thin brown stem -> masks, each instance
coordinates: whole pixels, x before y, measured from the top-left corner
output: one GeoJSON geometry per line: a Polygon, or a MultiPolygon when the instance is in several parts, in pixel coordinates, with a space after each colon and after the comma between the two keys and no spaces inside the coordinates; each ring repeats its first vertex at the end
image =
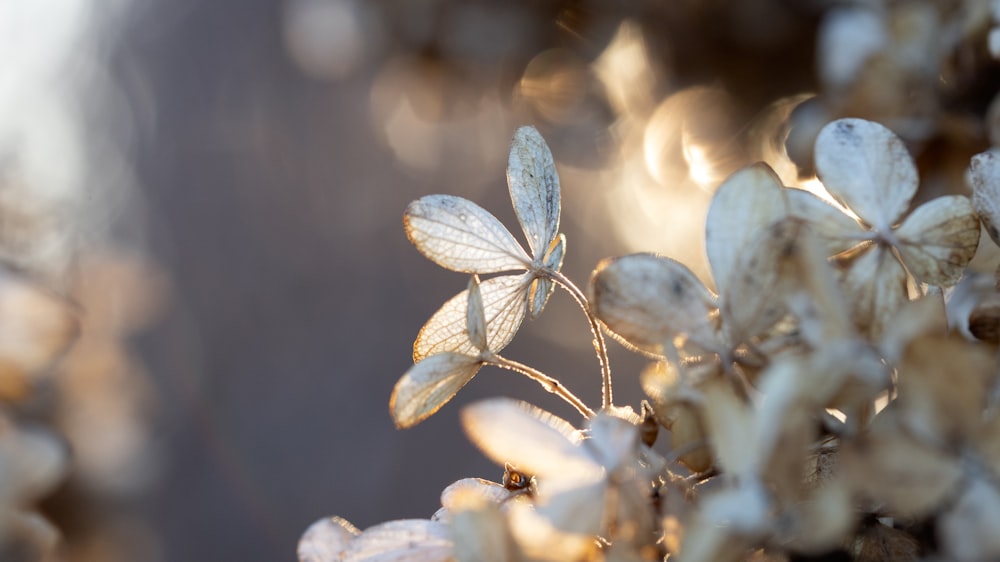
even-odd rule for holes
{"type": "Polygon", "coordinates": [[[602,408],[607,409],[613,405],[613,399],[611,373],[606,344],[603,335],[600,324],[595,315],[591,311],[588,299],[579,288],[560,272],[546,269],[544,273],[570,293],[587,317],[593,337],[593,342],[600,366],[602,378],[602,408]]]}
{"type": "Polygon", "coordinates": [[[558,396],[575,408],[580,414],[589,419],[595,417],[595,412],[591,409],[579,398],[557,380],[531,367],[495,354],[483,359],[485,363],[516,372],[525,376],[537,382],[548,391],[558,396]]]}

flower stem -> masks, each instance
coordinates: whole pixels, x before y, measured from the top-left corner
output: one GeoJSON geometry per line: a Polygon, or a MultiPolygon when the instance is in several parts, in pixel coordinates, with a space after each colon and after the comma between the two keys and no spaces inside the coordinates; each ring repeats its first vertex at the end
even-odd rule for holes
{"type": "Polygon", "coordinates": [[[537,382],[548,391],[560,397],[575,408],[580,414],[589,419],[595,416],[595,412],[591,409],[579,398],[557,380],[531,367],[492,353],[489,357],[484,358],[485,363],[519,373],[537,382]]]}
{"type": "Polygon", "coordinates": [[[611,407],[613,402],[611,372],[608,358],[606,345],[599,322],[592,312],[587,298],[577,286],[559,271],[544,269],[544,273],[570,293],[570,294],[582,309],[588,319],[593,337],[593,342],[600,366],[602,377],[602,408],[606,409],[611,407]]]}

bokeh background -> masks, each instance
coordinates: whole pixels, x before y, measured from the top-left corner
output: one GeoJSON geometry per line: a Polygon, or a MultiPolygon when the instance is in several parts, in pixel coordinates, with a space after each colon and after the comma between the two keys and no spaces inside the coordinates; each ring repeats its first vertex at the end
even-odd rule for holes
{"type": "MultiPolygon", "coordinates": [[[[710,282],[701,239],[710,193],[728,173],[751,161],[768,160],[789,186],[812,187],[810,140],[821,124],[840,115],[876,116],[902,134],[917,155],[926,154],[926,193],[963,189],[964,162],[990,144],[989,106],[1000,80],[986,40],[995,22],[987,2],[662,1],[246,0],[3,0],[0,11],[0,258],[23,279],[70,300],[82,334],[40,383],[49,399],[18,407],[12,417],[46,423],[70,451],[66,478],[41,499],[41,510],[64,535],[59,557],[69,560],[293,560],[299,534],[319,517],[338,514],[362,528],[389,519],[431,516],[446,484],[469,475],[498,480],[503,473],[466,442],[457,419],[462,404],[497,394],[523,398],[576,422],[569,407],[512,373],[486,369],[434,417],[407,432],[394,429],[387,410],[390,389],[411,364],[411,343],[424,321],[468,281],[425,260],[407,241],[400,219],[407,202],[429,193],[462,194],[492,211],[520,237],[505,187],[508,140],[518,125],[535,124],[552,147],[561,177],[567,250],[564,272],[582,286],[601,257],[653,250],[678,258],[710,282]]],[[[591,404],[599,402],[600,380],[585,319],[566,294],[557,294],[543,316],[525,327],[505,354],[556,376],[591,404]]],[[[617,403],[639,407],[642,360],[611,344],[617,403]]]]}

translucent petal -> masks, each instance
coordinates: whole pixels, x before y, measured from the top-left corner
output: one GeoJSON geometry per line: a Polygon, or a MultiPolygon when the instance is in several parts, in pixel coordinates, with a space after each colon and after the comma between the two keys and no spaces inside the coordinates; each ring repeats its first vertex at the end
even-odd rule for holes
{"type": "Polygon", "coordinates": [[[454,544],[455,557],[458,562],[506,562],[520,559],[518,548],[511,535],[508,523],[497,502],[484,497],[475,489],[461,488],[453,491],[451,501],[453,505],[451,518],[448,523],[454,544]]]}
{"type": "Polygon", "coordinates": [[[459,496],[472,493],[490,503],[499,504],[511,498],[511,492],[502,485],[497,483],[479,478],[463,478],[447,486],[442,492],[440,500],[443,508],[454,511],[462,507],[458,504],[465,500],[459,496]]]}
{"type": "Polygon", "coordinates": [[[557,529],[574,534],[585,535],[597,535],[603,531],[604,516],[608,486],[606,481],[602,479],[596,479],[586,483],[546,496],[544,502],[540,502],[537,508],[538,512],[549,520],[557,529]]]}
{"type": "Polygon", "coordinates": [[[845,297],[852,303],[852,317],[857,328],[864,333],[876,338],[883,332],[884,327],[895,312],[907,299],[906,274],[903,268],[886,247],[875,247],[868,250],[851,264],[843,280],[845,297]]]}
{"type": "Polygon", "coordinates": [[[555,238],[559,228],[561,205],[559,183],[552,155],[544,140],[534,127],[526,126],[518,129],[515,133],[510,149],[507,173],[508,184],[513,206],[526,237],[534,259],[539,260],[555,238]]]}
{"type": "Polygon", "coordinates": [[[469,200],[449,195],[428,195],[410,203],[404,214],[404,227],[411,242],[429,259],[445,268],[460,272],[485,274],[530,268],[531,259],[510,233],[492,214],[469,200]]]}
{"type": "MultiPolygon", "coordinates": [[[[530,292],[530,298],[531,306],[530,315],[531,319],[535,319],[540,315],[544,308],[555,287],[554,283],[551,279],[544,277],[539,277],[533,282],[530,292]]],[[[544,266],[547,270],[554,271],[558,271],[561,269],[565,250],[565,235],[559,234],[557,238],[553,241],[547,254],[544,259],[544,266]]]]}
{"type": "Polygon", "coordinates": [[[815,157],[818,176],[832,196],[856,213],[859,217],[878,231],[885,232],[896,223],[907,209],[918,185],[917,171],[911,156],[902,142],[892,131],[877,123],[855,118],[836,120],[823,128],[817,138],[815,149],[815,157]]]}
{"type": "Polygon", "coordinates": [[[907,268],[919,281],[933,285],[950,286],[958,282],[977,249],[980,235],[979,221],[968,198],[959,194],[937,198],[922,205],[909,215],[895,233],[901,244],[897,248],[907,268]]]}
{"type": "Polygon", "coordinates": [[[350,543],[344,557],[344,562],[442,562],[454,560],[452,544],[447,525],[441,522],[419,519],[411,519],[386,522],[367,529],[350,543]]]}
{"type": "Polygon", "coordinates": [[[651,353],[662,354],[663,345],[679,334],[684,334],[704,347],[711,349],[718,347],[709,315],[715,310],[715,298],[688,268],[680,263],[665,257],[643,253],[604,260],[597,267],[590,281],[591,306],[594,312],[613,334],[629,345],[651,353]]]}
{"type": "Polygon", "coordinates": [[[407,428],[415,425],[432,415],[446,403],[466,384],[474,377],[482,365],[478,358],[454,353],[441,353],[429,357],[417,363],[398,380],[390,398],[390,410],[397,428],[407,428]]]}
{"type": "Polygon", "coordinates": [[[584,446],[594,460],[609,472],[614,472],[620,467],[637,459],[639,443],[639,432],[637,426],[618,417],[602,412],[597,415],[590,423],[590,438],[584,442],[584,446]]]}
{"type": "Polygon", "coordinates": [[[972,201],[975,209],[994,242],[1000,245],[1000,205],[1000,150],[993,149],[982,153],[974,155],[971,160],[968,175],[973,191],[972,201]]]}
{"type": "Polygon", "coordinates": [[[313,523],[300,538],[297,549],[298,562],[339,562],[349,542],[361,532],[349,522],[339,517],[325,517],[313,523]]]}
{"type": "Polygon", "coordinates": [[[786,205],[780,180],[770,167],[761,162],[741,169],[732,174],[720,185],[711,202],[706,221],[706,250],[717,290],[720,295],[724,293],[738,256],[744,252],[749,241],[763,228],[786,215],[786,205]]]}
{"type": "Polygon", "coordinates": [[[467,331],[470,343],[478,350],[485,350],[488,348],[487,339],[487,326],[483,301],[480,289],[480,283],[477,275],[473,275],[470,281],[467,291],[468,296],[467,313],[467,331]]]}
{"type": "Polygon", "coordinates": [[[823,242],[826,249],[827,257],[835,255],[845,251],[858,244],[860,235],[865,234],[865,229],[855,220],[837,208],[809,192],[799,189],[787,189],[785,193],[790,206],[792,215],[806,220],[810,225],[811,229],[823,242]]]}
{"type": "Polygon", "coordinates": [[[509,399],[497,398],[478,402],[464,408],[461,415],[463,427],[472,442],[489,457],[500,464],[508,462],[525,472],[536,475],[541,479],[548,476],[557,476],[561,477],[590,475],[601,470],[578,446],[581,436],[568,422],[549,413],[522,402],[509,399]]]}
{"type": "MultiPolygon", "coordinates": [[[[520,327],[527,310],[528,286],[532,277],[528,274],[513,276],[501,276],[488,279],[479,283],[487,329],[487,342],[491,351],[498,352],[508,345],[520,327]]],[[[452,352],[470,355],[478,354],[479,350],[470,341],[467,331],[468,292],[463,291],[442,305],[421,329],[414,343],[413,360],[418,362],[433,354],[445,352],[452,352]]]]}

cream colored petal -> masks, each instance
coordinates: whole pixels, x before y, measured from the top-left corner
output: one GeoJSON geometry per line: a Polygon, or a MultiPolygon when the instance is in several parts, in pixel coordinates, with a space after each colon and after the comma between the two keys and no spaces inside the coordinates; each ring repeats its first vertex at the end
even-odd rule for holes
{"type": "Polygon", "coordinates": [[[970,162],[968,177],[973,191],[972,202],[975,209],[994,242],[1000,245],[1000,205],[1000,150],[995,148],[973,156],[970,162]]]}
{"type": "MultiPolygon", "coordinates": [[[[465,407],[461,413],[462,425],[471,441],[490,458],[499,464],[510,463],[527,473],[535,475],[545,484],[545,478],[590,477],[602,470],[579,448],[580,433],[566,421],[551,414],[522,402],[503,398],[495,398],[481,401],[465,407]]],[[[550,490],[553,483],[549,481],[547,485],[550,490]]]]}
{"type": "Polygon", "coordinates": [[[450,501],[452,505],[449,526],[457,562],[508,562],[520,559],[519,550],[511,534],[508,523],[497,502],[480,494],[476,489],[462,488],[453,491],[450,501]]]}
{"type": "Polygon", "coordinates": [[[411,519],[386,522],[367,529],[351,541],[343,557],[344,562],[443,562],[455,560],[453,553],[453,546],[448,528],[444,523],[421,519],[411,519]]]}
{"type": "Polygon", "coordinates": [[[957,337],[925,336],[914,339],[906,349],[898,369],[898,413],[900,421],[914,434],[929,443],[945,447],[954,445],[974,436],[981,423],[982,412],[986,405],[987,383],[995,369],[994,355],[981,346],[957,337]]]}
{"type": "Polygon", "coordinates": [[[856,326],[863,333],[877,339],[883,332],[886,324],[901,305],[907,300],[906,275],[903,268],[887,248],[877,246],[868,249],[851,264],[843,280],[844,295],[852,305],[852,317],[856,326]]]}
{"type": "MultiPolygon", "coordinates": [[[[531,304],[530,315],[530,319],[535,319],[540,315],[544,308],[555,287],[554,281],[546,277],[537,277],[533,283],[530,290],[530,300],[531,304]]],[[[550,246],[550,248],[545,257],[544,264],[545,269],[551,271],[559,271],[561,268],[565,251],[565,236],[560,233],[550,246]]]]}
{"type": "Polygon", "coordinates": [[[480,282],[477,275],[473,275],[470,280],[467,291],[467,333],[471,344],[478,350],[488,350],[487,335],[487,325],[484,306],[480,288],[480,282]]]}
{"type": "Polygon", "coordinates": [[[767,330],[786,315],[788,310],[785,298],[801,280],[797,275],[785,275],[786,263],[797,259],[799,239],[807,228],[798,219],[786,219],[760,230],[755,237],[744,246],[744,250],[737,258],[733,272],[726,286],[726,292],[720,294],[723,331],[726,335],[729,347],[734,348],[767,330]]]}
{"type": "Polygon", "coordinates": [[[350,541],[361,532],[349,522],[339,517],[325,517],[313,523],[305,532],[300,539],[297,548],[297,554],[299,562],[339,562],[350,541]]]}
{"type": "Polygon", "coordinates": [[[939,197],[922,205],[909,215],[896,231],[896,235],[900,242],[898,249],[907,268],[919,281],[933,285],[950,286],[958,282],[977,249],[980,235],[979,221],[968,198],[960,195],[939,197]]]}
{"type": "Polygon", "coordinates": [[[80,320],[74,307],[67,301],[47,291],[0,268],[0,369],[5,373],[13,371],[19,376],[33,375],[42,372],[74,343],[80,329],[80,320]]]}
{"type": "Polygon", "coordinates": [[[711,202],[706,219],[706,250],[718,293],[723,294],[735,267],[736,261],[759,230],[787,215],[787,208],[780,180],[770,167],[763,163],[757,163],[734,172],[720,185],[711,202]]]}
{"type": "Polygon", "coordinates": [[[759,450],[757,430],[751,406],[738,397],[729,380],[721,378],[706,383],[703,387],[704,399],[700,410],[710,439],[721,469],[725,472],[735,476],[755,478],[761,464],[763,452],[759,450]]]}
{"type": "MultiPolygon", "coordinates": [[[[498,352],[508,345],[520,327],[527,311],[528,286],[531,278],[529,274],[513,276],[501,276],[488,279],[479,283],[487,329],[487,341],[491,351],[498,352]]],[[[442,305],[421,329],[414,343],[413,360],[417,362],[437,353],[452,352],[470,355],[478,354],[479,350],[470,340],[467,330],[468,292],[463,291],[442,305]]]]}
{"type": "Polygon", "coordinates": [[[679,262],[652,254],[634,254],[618,258],[603,260],[597,267],[590,281],[590,300],[593,311],[615,336],[626,343],[646,352],[661,354],[663,345],[681,333],[708,349],[718,348],[709,316],[715,308],[715,298],[688,268],[679,262]]]}
{"type": "Polygon", "coordinates": [[[408,237],[417,249],[429,259],[445,268],[460,272],[481,274],[530,269],[532,261],[512,235],[492,214],[469,200],[449,195],[428,195],[410,203],[404,214],[404,226],[408,237]]]}
{"type": "Polygon", "coordinates": [[[849,249],[858,244],[859,238],[865,234],[866,230],[854,219],[835,207],[809,192],[799,189],[786,189],[786,196],[790,206],[791,214],[807,221],[811,229],[823,242],[827,257],[833,256],[849,249]]]}
{"type": "Polygon", "coordinates": [[[903,142],[892,131],[877,123],[855,118],[838,119],[825,126],[816,139],[815,158],[818,176],[832,196],[856,213],[859,217],[878,231],[885,232],[896,223],[907,209],[918,186],[917,169],[903,142]]]}
{"type": "Polygon", "coordinates": [[[463,478],[449,485],[442,491],[440,499],[442,507],[452,512],[462,509],[464,503],[471,502],[469,495],[475,496],[487,503],[500,504],[511,498],[511,492],[498,483],[478,478],[463,478]]]}
{"type": "Polygon", "coordinates": [[[516,130],[510,149],[507,173],[508,184],[513,206],[529,243],[532,255],[535,260],[540,260],[559,231],[560,213],[561,208],[559,182],[552,155],[544,140],[534,127],[526,126],[516,130]]]}
{"type": "Polygon", "coordinates": [[[441,353],[429,357],[417,363],[398,380],[390,398],[390,411],[397,428],[410,428],[432,415],[446,403],[466,384],[472,379],[482,366],[478,358],[454,353],[441,353]]]}
{"type": "Polygon", "coordinates": [[[919,517],[939,508],[943,500],[954,491],[962,476],[960,466],[950,456],[918,442],[901,432],[887,428],[873,433],[845,449],[841,458],[841,465],[862,493],[879,503],[884,503],[886,515],[919,517]]]}

